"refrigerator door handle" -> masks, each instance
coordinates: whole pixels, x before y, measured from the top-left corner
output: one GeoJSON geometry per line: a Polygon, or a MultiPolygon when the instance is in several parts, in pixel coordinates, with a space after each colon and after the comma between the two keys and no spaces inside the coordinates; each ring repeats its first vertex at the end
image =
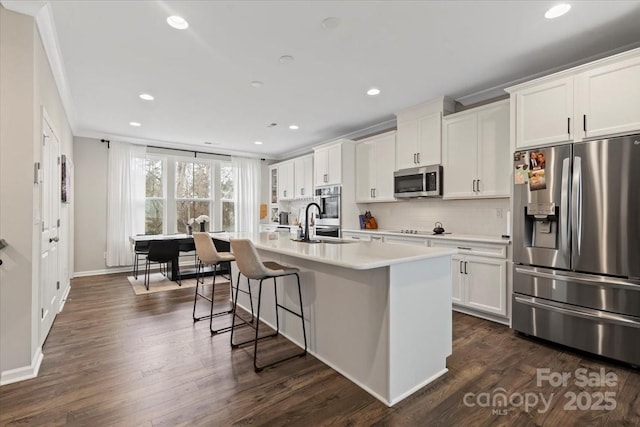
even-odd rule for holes
{"type": "Polygon", "coordinates": [[[569,200],[570,180],[569,176],[570,164],[570,158],[564,158],[562,165],[562,178],[561,176],[562,188],[567,191],[562,191],[560,207],[560,219],[562,228],[560,231],[560,249],[562,254],[569,254],[569,237],[570,233],[569,210],[569,200]]]}
{"type": "Polygon", "coordinates": [[[571,211],[572,242],[574,249],[574,255],[579,256],[581,251],[582,229],[582,190],[582,178],[581,157],[575,155],[574,162],[571,195],[572,202],[571,211]]]}
{"type": "Polygon", "coordinates": [[[640,291],[640,283],[620,280],[604,276],[590,275],[585,275],[578,273],[563,274],[554,270],[545,269],[538,267],[532,267],[519,266],[515,267],[516,273],[552,280],[567,281],[588,285],[612,287],[626,290],[638,292],[640,291]]]}
{"type": "Polygon", "coordinates": [[[572,306],[562,303],[546,301],[533,297],[518,296],[514,296],[514,301],[534,307],[557,312],[583,318],[602,321],[640,329],[640,322],[634,317],[606,312],[577,306],[572,306]]]}

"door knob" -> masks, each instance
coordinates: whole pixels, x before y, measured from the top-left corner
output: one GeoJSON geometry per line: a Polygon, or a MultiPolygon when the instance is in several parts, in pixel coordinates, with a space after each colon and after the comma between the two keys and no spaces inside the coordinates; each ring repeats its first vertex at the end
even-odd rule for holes
{"type": "Polygon", "coordinates": [[[59,237],[55,237],[53,238],[49,238],[49,243],[56,242],[60,241],[59,240],[59,237]]]}

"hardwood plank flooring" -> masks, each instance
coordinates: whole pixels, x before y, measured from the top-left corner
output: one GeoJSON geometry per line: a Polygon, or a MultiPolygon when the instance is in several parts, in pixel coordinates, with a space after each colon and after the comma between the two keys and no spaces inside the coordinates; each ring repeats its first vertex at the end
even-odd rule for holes
{"type": "MultiPolygon", "coordinates": [[[[135,296],[124,274],[75,279],[63,312],[58,315],[43,350],[45,355],[38,378],[0,387],[0,425],[5,426],[189,426],[266,425],[317,426],[326,425],[349,426],[640,426],[640,372],[629,367],[522,336],[501,325],[458,313],[453,313],[453,353],[447,360],[448,374],[389,409],[354,384],[310,355],[292,360],[256,374],[252,366],[252,348],[230,349],[228,332],[210,337],[207,321],[193,323],[191,314],[194,289],[189,289],[135,296]],[[477,399],[483,392],[492,397],[501,389],[508,397],[516,394],[554,396],[546,412],[541,402],[531,408],[515,405],[481,407],[477,399]],[[566,410],[568,391],[590,399],[597,392],[614,392],[616,406],[614,410],[566,410]],[[614,387],[577,386],[574,380],[575,369],[584,368],[589,372],[597,372],[602,367],[618,376],[614,387]],[[548,368],[553,372],[568,372],[573,375],[566,386],[537,385],[537,368],[548,368]]],[[[264,340],[262,347],[266,358],[297,351],[296,347],[283,338],[264,340]]],[[[221,285],[216,299],[224,302],[229,292],[221,285]]],[[[216,323],[222,327],[227,320],[217,319],[216,323]]]]}

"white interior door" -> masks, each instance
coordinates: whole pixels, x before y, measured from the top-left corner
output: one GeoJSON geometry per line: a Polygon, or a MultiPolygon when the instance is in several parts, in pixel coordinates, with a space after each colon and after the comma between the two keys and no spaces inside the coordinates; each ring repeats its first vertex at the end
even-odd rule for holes
{"type": "Polygon", "coordinates": [[[59,235],[60,202],[60,167],[59,142],[47,122],[43,119],[41,170],[39,176],[41,219],[40,297],[40,345],[44,342],[52,326],[59,304],[58,300],[59,278],[59,253],[58,249],[59,235]]]}

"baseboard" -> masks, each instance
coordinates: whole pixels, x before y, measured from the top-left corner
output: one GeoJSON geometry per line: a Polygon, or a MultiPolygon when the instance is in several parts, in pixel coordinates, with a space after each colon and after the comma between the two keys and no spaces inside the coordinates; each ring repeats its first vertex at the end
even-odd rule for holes
{"type": "Polygon", "coordinates": [[[67,299],[70,291],[71,285],[69,281],[66,286],[66,288],[65,292],[60,301],[59,311],[57,312],[62,312],[67,299]]]}
{"type": "Polygon", "coordinates": [[[0,372],[0,386],[34,378],[38,375],[39,370],[43,357],[42,348],[39,346],[33,358],[30,366],[23,367],[0,372]]]}
{"type": "Polygon", "coordinates": [[[505,317],[501,317],[501,316],[478,312],[471,309],[464,308],[459,306],[453,305],[453,311],[456,311],[465,314],[491,321],[505,325],[510,327],[510,319],[505,317]]]}
{"type": "Polygon", "coordinates": [[[78,272],[74,272],[74,278],[81,277],[100,275],[117,273],[128,272],[132,271],[132,266],[126,266],[124,267],[116,267],[98,270],[84,271],[78,272]]]}

